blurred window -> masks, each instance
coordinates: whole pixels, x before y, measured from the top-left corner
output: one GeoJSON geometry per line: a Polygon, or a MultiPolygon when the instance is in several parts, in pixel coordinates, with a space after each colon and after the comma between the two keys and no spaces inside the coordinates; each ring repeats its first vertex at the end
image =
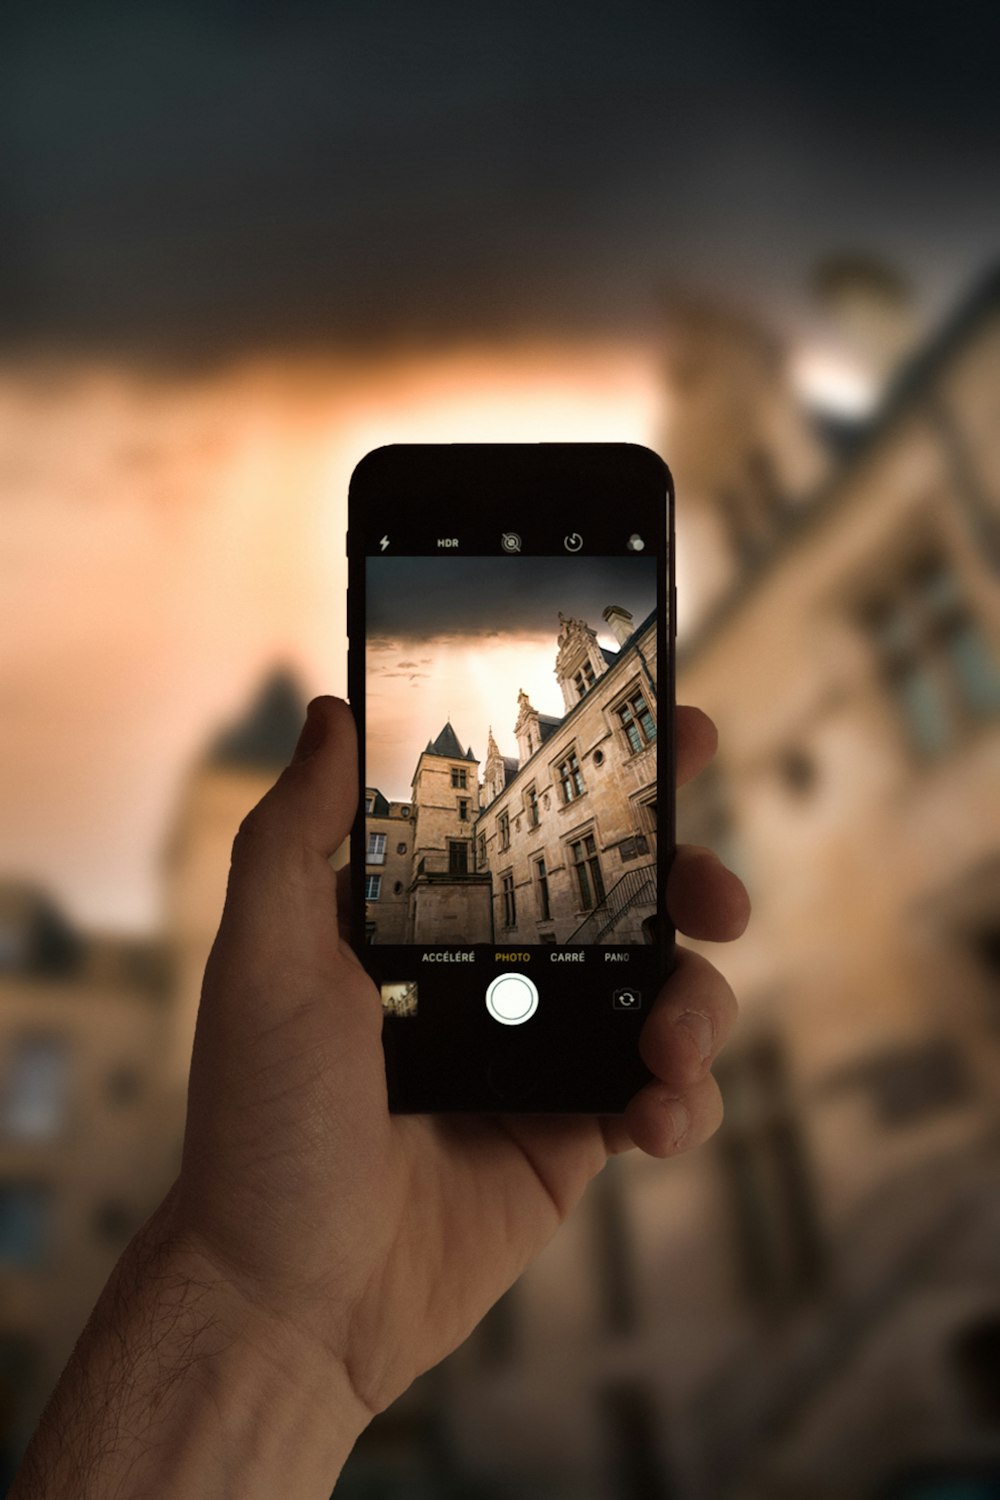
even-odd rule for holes
{"type": "Polygon", "coordinates": [[[106,1096],[110,1102],[116,1105],[123,1106],[135,1103],[141,1098],[143,1091],[143,1081],[138,1069],[128,1064],[122,1064],[114,1069],[108,1076],[105,1087],[106,1096]]]}
{"type": "Polygon", "coordinates": [[[31,1390],[39,1376],[40,1350],[37,1341],[15,1332],[0,1333],[0,1493],[5,1494],[19,1465],[23,1450],[22,1426],[17,1419],[23,1406],[25,1393],[31,1390]]]}
{"type": "Polygon", "coordinates": [[[781,481],[773,453],[759,444],[749,451],[746,458],[747,485],[754,511],[759,523],[772,526],[780,525],[788,513],[790,498],[781,481]]]}
{"type": "Polygon", "coordinates": [[[921,1464],[890,1476],[878,1489],[874,1500],[996,1500],[1000,1492],[1000,1463],[986,1459],[978,1461],[960,1457],[951,1462],[943,1461],[921,1464]]]}
{"type": "Polygon", "coordinates": [[[973,1421],[1000,1430],[1000,1311],[990,1310],[987,1314],[961,1328],[952,1340],[949,1350],[949,1360],[973,1421]]]}
{"type": "Polygon", "coordinates": [[[35,892],[16,893],[8,890],[6,903],[0,911],[0,972],[16,972],[52,978],[72,978],[78,973],[85,953],[83,941],[48,898],[35,892]]]}
{"type": "Polygon", "coordinates": [[[51,1211],[51,1192],[45,1184],[34,1182],[0,1182],[0,1265],[19,1268],[30,1268],[42,1260],[49,1242],[51,1211]]]}
{"type": "Polygon", "coordinates": [[[365,901],[378,901],[380,898],[382,877],[379,875],[367,875],[365,881],[365,901]]]}
{"type": "Polygon", "coordinates": [[[716,1071],[725,1106],[725,1121],[717,1140],[728,1183],[745,1288],[754,1301],[777,1308],[807,1295],[822,1283],[826,1258],[815,1190],[781,1048],[775,1036],[762,1036],[739,1052],[719,1061],[716,1071]]]}
{"type": "Polygon", "coordinates": [[[13,1040],[4,1103],[4,1125],[8,1136],[24,1140],[46,1140],[58,1135],[65,1125],[69,1083],[69,1051],[65,1038],[45,1034],[24,1036],[13,1040]]]}
{"type": "Polygon", "coordinates": [[[758,446],[748,450],[737,482],[719,491],[716,500],[735,557],[740,564],[749,567],[759,561],[771,547],[788,514],[789,498],[781,483],[773,455],[762,447],[758,446]]]}
{"type": "Polygon", "coordinates": [[[678,1492],[668,1472],[662,1446],[664,1427],[663,1417],[655,1408],[649,1391],[635,1380],[624,1379],[611,1382],[598,1392],[610,1456],[610,1492],[619,1500],[667,1500],[678,1492]]]}
{"type": "Polygon", "coordinates": [[[896,703],[914,751],[929,759],[945,753],[969,724],[1000,712],[1000,668],[994,651],[974,615],[948,558],[941,552],[925,552],[899,573],[895,584],[866,602],[860,616],[877,659],[881,675],[896,703]]]}
{"type": "Polygon", "coordinates": [[[114,1246],[122,1246],[135,1231],[141,1221],[129,1205],[120,1200],[113,1199],[103,1201],[96,1206],[93,1218],[93,1229],[96,1240],[114,1246]]]}
{"type": "Polygon", "coordinates": [[[973,950],[980,962],[994,980],[1000,980],[1000,921],[983,925],[972,933],[972,942],[973,950]]]}
{"type": "Polygon", "coordinates": [[[26,968],[30,949],[29,934],[25,926],[5,917],[0,919],[0,973],[9,973],[18,972],[26,968]]]}
{"type": "Polygon", "coordinates": [[[815,760],[808,752],[799,747],[795,747],[786,751],[780,758],[779,769],[782,779],[787,788],[797,795],[802,795],[814,789],[817,779],[817,769],[815,760]]]}
{"type": "Polygon", "coordinates": [[[863,1065],[863,1073],[871,1094],[879,1121],[884,1127],[904,1126],[936,1113],[961,1106],[969,1101],[972,1095],[972,1082],[964,1056],[956,1044],[944,1037],[920,1045],[902,1048],[872,1059],[863,1065]]]}

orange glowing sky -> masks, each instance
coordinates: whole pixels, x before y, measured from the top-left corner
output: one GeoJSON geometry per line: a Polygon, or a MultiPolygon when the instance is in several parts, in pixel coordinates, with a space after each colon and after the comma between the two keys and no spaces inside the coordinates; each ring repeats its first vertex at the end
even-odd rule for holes
{"type": "Polygon", "coordinates": [[[366,451],[387,442],[621,440],[662,447],[663,398],[654,348],[603,344],[456,349],[434,355],[345,361],[259,359],[195,378],[166,378],[110,365],[12,366],[0,371],[0,482],[5,507],[0,624],[6,651],[0,668],[2,873],[39,882],[82,924],[125,930],[156,930],[161,920],[159,862],[182,776],[214,730],[240,714],[271,664],[285,660],[299,673],[305,693],[345,691],[346,490],[351,469],[366,451]]]}

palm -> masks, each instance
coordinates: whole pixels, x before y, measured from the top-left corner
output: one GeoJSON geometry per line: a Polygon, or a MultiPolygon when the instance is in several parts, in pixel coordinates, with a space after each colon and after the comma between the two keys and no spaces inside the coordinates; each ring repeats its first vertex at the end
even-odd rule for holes
{"type": "MultiPolygon", "coordinates": [[[[385,1142],[380,1171],[368,1182],[369,1212],[365,1217],[366,1253],[378,1265],[353,1313],[354,1345],[347,1363],[363,1399],[380,1410],[418,1375],[454,1349],[546,1244],[608,1158],[608,1145],[599,1119],[593,1116],[446,1114],[387,1115],[383,1058],[380,1040],[354,1059],[359,1096],[369,1100],[367,1130],[385,1142]],[[365,1351],[378,1351],[383,1375],[378,1383],[366,1368],[365,1351]],[[370,1237],[373,1223],[385,1225],[387,1233],[378,1255],[370,1237]],[[385,1350],[406,1351],[398,1363],[385,1370],[385,1350]],[[400,1332],[413,1318],[420,1309],[419,1326],[400,1332]]],[[[350,953],[351,977],[352,1002],[380,1005],[377,991],[350,953]]]]}

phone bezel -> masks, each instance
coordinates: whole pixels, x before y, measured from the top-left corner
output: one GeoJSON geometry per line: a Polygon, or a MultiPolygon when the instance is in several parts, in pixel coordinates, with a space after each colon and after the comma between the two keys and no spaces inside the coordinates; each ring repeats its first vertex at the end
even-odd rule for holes
{"type": "MultiPolygon", "coordinates": [[[[665,781],[668,795],[657,797],[659,915],[658,982],[664,980],[675,962],[675,933],[665,909],[666,880],[675,851],[674,736],[676,591],[674,561],[674,489],[668,466],[651,449],[631,443],[554,443],[550,444],[397,444],[372,450],[356,466],[349,487],[348,693],[358,726],[360,780],[358,809],[351,835],[352,924],[357,952],[370,973],[378,967],[378,950],[364,943],[365,817],[365,568],[381,534],[390,533],[402,555],[437,555],[405,544],[406,538],[426,533],[426,515],[435,516],[435,530],[447,535],[459,519],[468,519],[470,499],[482,515],[526,505],[525,496],[544,497],[544,511],[536,498],[530,522],[537,528],[550,515],[557,534],[570,507],[610,526],[617,507],[648,507],[647,531],[657,516],[657,545],[664,565],[659,576],[657,700],[657,785],[665,781]]],[[[535,1035],[527,1046],[522,1027],[494,1027],[485,1075],[481,1053],[475,1061],[452,1043],[446,1030],[436,1035],[434,1079],[414,1065],[416,1024],[386,1015],[383,1028],[390,1110],[403,1113],[472,1110],[487,1112],[621,1113],[635,1089],[651,1077],[638,1055],[637,1038],[646,1013],[619,1014],[612,1043],[606,1025],[588,1039],[588,1023],[574,1023],[574,1035],[535,1035]]],[[[475,987],[483,989],[488,976],[477,972],[475,987]]]]}

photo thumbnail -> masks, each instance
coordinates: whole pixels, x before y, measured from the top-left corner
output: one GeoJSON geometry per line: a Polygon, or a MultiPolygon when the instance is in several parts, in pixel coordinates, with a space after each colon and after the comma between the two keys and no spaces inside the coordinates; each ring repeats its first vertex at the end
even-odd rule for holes
{"type": "Polygon", "coordinates": [[[381,988],[381,998],[383,1011],[398,1016],[416,1016],[418,1008],[418,985],[416,981],[402,981],[404,982],[382,983],[381,988]]]}

